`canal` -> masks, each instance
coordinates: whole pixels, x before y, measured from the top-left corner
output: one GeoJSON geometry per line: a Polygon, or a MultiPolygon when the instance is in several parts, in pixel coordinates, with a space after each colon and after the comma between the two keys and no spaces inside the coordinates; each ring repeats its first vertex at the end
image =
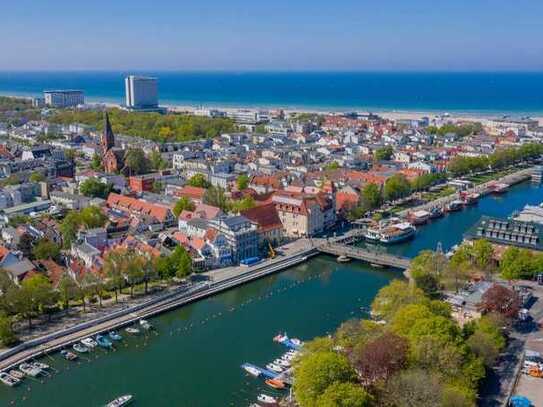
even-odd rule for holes
{"type": "MultiPolygon", "coordinates": [[[[350,318],[367,316],[367,310],[377,291],[392,279],[401,277],[400,272],[373,268],[358,262],[338,264],[333,257],[319,256],[299,266],[154,318],[151,322],[157,327],[156,334],[126,338],[116,351],[108,352],[99,350],[77,363],[66,362],[57,355],[44,360],[57,370],[51,377],[43,379],[43,383],[28,380],[16,389],[0,386],[0,405],[12,406],[101,406],[117,396],[128,393],[135,395],[137,406],[183,406],[192,407],[247,406],[254,401],[258,393],[279,394],[268,388],[264,388],[260,380],[249,377],[239,368],[242,363],[249,362],[262,366],[283,353],[281,346],[272,342],[272,337],[280,331],[286,331],[291,335],[306,339],[332,332],[343,321],[350,318]]],[[[528,203],[537,204],[543,201],[543,188],[526,183],[513,187],[506,195],[484,197],[477,205],[432,222],[418,230],[416,239],[404,244],[388,248],[395,253],[413,257],[422,249],[435,249],[439,241],[445,251],[462,239],[463,232],[484,214],[494,216],[508,216],[528,203]]]]}

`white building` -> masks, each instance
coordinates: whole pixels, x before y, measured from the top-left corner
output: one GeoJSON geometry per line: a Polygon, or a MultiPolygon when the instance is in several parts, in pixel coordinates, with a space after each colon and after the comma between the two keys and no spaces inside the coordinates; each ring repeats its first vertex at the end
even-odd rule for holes
{"type": "Polygon", "coordinates": [[[83,91],[79,90],[53,90],[49,91],[44,91],[44,96],[45,104],[50,107],[58,108],[75,107],[79,105],[83,105],[85,103],[84,99],[84,95],[83,91]]]}
{"type": "Polygon", "coordinates": [[[125,78],[126,107],[130,109],[139,110],[154,109],[158,109],[158,82],[156,78],[131,75],[125,78]]]}

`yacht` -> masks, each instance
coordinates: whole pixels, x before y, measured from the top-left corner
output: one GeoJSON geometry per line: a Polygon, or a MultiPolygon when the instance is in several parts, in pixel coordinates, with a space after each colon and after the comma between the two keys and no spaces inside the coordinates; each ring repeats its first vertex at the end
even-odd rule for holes
{"type": "Polygon", "coordinates": [[[131,395],[123,395],[108,403],[107,403],[105,407],[119,407],[124,406],[128,404],[133,400],[133,396],[131,395]]]}
{"type": "Polygon", "coordinates": [[[257,398],[258,402],[266,404],[275,404],[277,403],[277,399],[268,395],[264,394],[260,394],[257,398]]]}
{"type": "Polygon", "coordinates": [[[401,222],[399,223],[392,223],[382,227],[368,228],[365,234],[365,238],[372,241],[387,244],[393,244],[403,242],[415,236],[416,228],[408,222],[401,222]]]}
{"type": "Polygon", "coordinates": [[[96,348],[98,344],[97,343],[95,340],[89,337],[82,340],[81,339],[81,344],[82,344],[87,347],[87,348],[92,349],[96,348]]]}
{"type": "Polygon", "coordinates": [[[260,371],[254,367],[252,366],[248,366],[246,365],[242,367],[246,372],[253,376],[258,377],[260,376],[260,371]]]}
{"type": "Polygon", "coordinates": [[[43,371],[41,369],[37,368],[31,364],[27,363],[21,363],[23,364],[19,365],[19,370],[24,373],[24,374],[32,377],[36,377],[40,375],[43,371]]]}

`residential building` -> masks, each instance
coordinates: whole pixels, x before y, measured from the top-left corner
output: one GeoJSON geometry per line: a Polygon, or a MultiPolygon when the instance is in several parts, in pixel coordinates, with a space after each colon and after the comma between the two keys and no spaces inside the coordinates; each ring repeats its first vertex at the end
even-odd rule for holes
{"type": "Polygon", "coordinates": [[[49,90],[44,92],[44,96],[45,104],[50,107],[59,108],[75,107],[79,105],[83,105],[85,103],[83,91],[79,90],[49,90]]]}
{"type": "Polygon", "coordinates": [[[253,224],[250,220],[243,216],[222,216],[208,221],[209,226],[221,234],[224,235],[228,244],[232,249],[232,259],[234,263],[247,258],[258,256],[258,241],[257,226],[253,224]]]}

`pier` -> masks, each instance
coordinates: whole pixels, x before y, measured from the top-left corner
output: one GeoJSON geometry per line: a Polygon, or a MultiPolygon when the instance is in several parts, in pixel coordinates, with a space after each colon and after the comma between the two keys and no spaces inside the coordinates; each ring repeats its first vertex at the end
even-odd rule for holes
{"type": "Polygon", "coordinates": [[[366,249],[345,244],[333,243],[329,242],[316,247],[320,252],[336,256],[345,256],[349,258],[363,261],[374,265],[390,267],[405,270],[409,269],[411,260],[409,258],[397,256],[386,253],[375,252],[366,249]]]}

